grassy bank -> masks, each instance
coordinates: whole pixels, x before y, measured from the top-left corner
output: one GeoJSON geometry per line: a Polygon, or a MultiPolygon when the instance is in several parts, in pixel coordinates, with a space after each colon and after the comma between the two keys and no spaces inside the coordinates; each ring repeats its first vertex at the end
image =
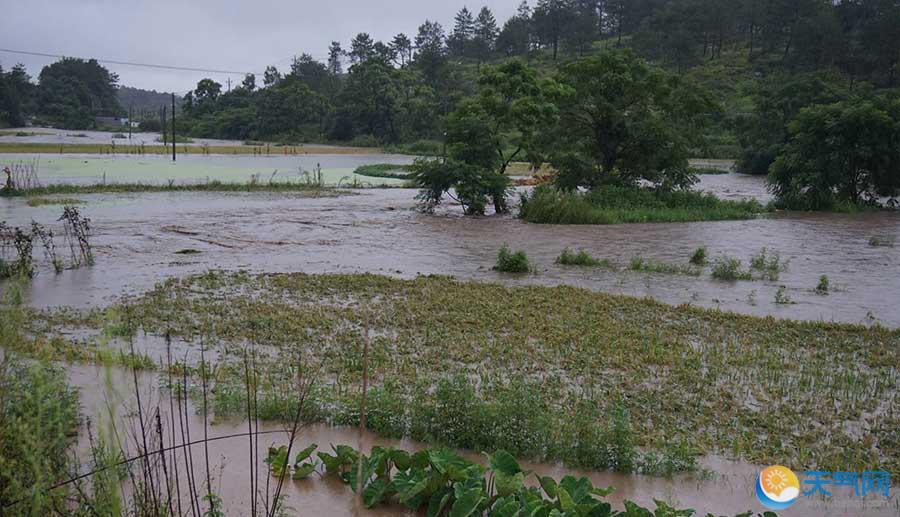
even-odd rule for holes
{"type": "Polygon", "coordinates": [[[164,184],[138,183],[102,183],[86,185],[74,185],[56,184],[14,191],[0,191],[0,197],[28,197],[30,206],[45,204],[77,204],[65,202],[73,200],[41,198],[37,197],[57,194],[70,195],[106,193],[186,192],[293,192],[319,196],[333,196],[350,193],[344,190],[309,182],[248,182],[244,183],[213,181],[202,183],[191,183],[177,184],[173,182],[164,184]]]}
{"type": "MultiPolygon", "coordinates": [[[[346,147],[310,144],[283,146],[263,144],[258,146],[238,145],[178,145],[176,149],[177,154],[189,154],[204,155],[213,154],[270,156],[316,154],[383,154],[382,148],[362,147],[346,147]]],[[[0,154],[8,153],[13,154],[23,153],[36,154],[89,154],[112,155],[171,155],[171,147],[160,144],[120,143],[113,144],[88,143],[66,144],[44,143],[5,143],[0,143],[0,154]]]]}
{"type": "MultiPolygon", "coordinates": [[[[368,427],[379,433],[484,450],[506,449],[518,457],[559,460],[575,466],[666,473],[693,468],[694,453],[718,453],[763,464],[779,463],[798,469],[848,470],[885,469],[900,475],[900,445],[893,430],[899,428],[900,331],[839,324],[780,321],[592,292],[570,287],[507,287],[435,277],[401,280],[369,275],[254,275],[214,273],[165,283],[127,303],[141,328],[158,336],[167,330],[185,339],[219,344],[223,358],[217,369],[214,402],[217,412],[243,414],[243,347],[252,342],[272,353],[259,364],[265,375],[277,376],[284,363],[299,355],[320,366],[326,380],[315,395],[318,419],[337,424],[356,425],[364,322],[371,328],[368,427]]],[[[29,325],[41,338],[22,349],[66,350],[66,340],[57,330],[71,325],[97,328],[99,342],[120,328],[124,305],[83,315],[68,312],[38,317],[29,325]]],[[[289,407],[275,389],[260,402],[260,412],[267,418],[285,417],[289,407]]]]}
{"type": "Polygon", "coordinates": [[[648,189],[613,187],[601,187],[586,193],[580,192],[566,193],[546,186],[536,188],[530,196],[523,196],[519,216],[528,222],[546,224],[608,224],[654,222],[680,222],[741,219],[752,218],[768,210],[755,200],[743,201],[721,200],[712,195],[695,192],[656,192],[648,189]]]}

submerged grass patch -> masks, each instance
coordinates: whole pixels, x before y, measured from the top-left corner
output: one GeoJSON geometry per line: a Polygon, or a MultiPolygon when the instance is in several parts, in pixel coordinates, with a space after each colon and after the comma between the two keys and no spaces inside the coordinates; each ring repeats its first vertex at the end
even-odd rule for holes
{"type": "Polygon", "coordinates": [[[675,274],[693,276],[698,276],[702,273],[701,269],[689,265],[670,263],[645,258],[637,256],[632,258],[629,264],[629,269],[633,271],[638,271],[668,274],[675,274]]]}
{"type": "Polygon", "coordinates": [[[526,273],[532,270],[528,257],[523,250],[511,251],[505,243],[499,251],[496,265],[493,267],[497,271],[511,273],[526,273]]]}
{"type": "MultiPolygon", "coordinates": [[[[371,329],[368,426],[379,433],[489,450],[504,449],[523,457],[560,460],[585,467],[616,468],[630,456],[612,452],[618,444],[658,455],[655,464],[645,455],[632,458],[634,469],[682,470],[691,467],[695,453],[716,453],[764,464],[780,463],[793,468],[849,471],[885,469],[900,476],[900,446],[895,432],[900,426],[900,345],[900,330],[819,322],[796,322],[746,316],[685,306],[674,307],[644,299],[598,293],[572,287],[512,287],[431,277],[403,280],[371,275],[251,274],[214,272],[165,282],[148,293],[125,301],[144,331],[160,336],[168,330],[179,339],[216,343],[222,356],[215,393],[217,410],[241,414],[243,348],[252,342],[272,352],[259,366],[264,377],[277,376],[283,365],[298,354],[319,365],[326,380],[315,397],[320,420],[353,425],[358,414],[363,327],[371,329]],[[627,432],[615,433],[616,418],[627,432]]],[[[49,335],[68,324],[102,329],[106,313],[71,314],[43,313],[28,327],[49,335]]],[[[270,407],[267,417],[284,417],[286,404],[262,402],[259,408],[270,407]]]]}
{"type": "Polygon", "coordinates": [[[31,207],[36,207],[50,205],[81,205],[86,204],[82,201],[74,198],[53,198],[33,197],[29,197],[26,202],[27,205],[31,207]]]}
{"type": "MultiPolygon", "coordinates": [[[[383,152],[381,148],[321,145],[312,144],[308,145],[289,145],[285,146],[267,145],[256,146],[242,145],[177,145],[176,154],[223,154],[268,156],[314,154],[379,154],[383,152]]],[[[144,144],[120,144],[78,143],[73,144],[4,142],[0,144],[0,153],[20,153],[47,154],[51,153],[96,154],[110,155],[121,154],[141,154],[171,155],[171,146],[144,144]]]]}
{"type": "Polygon", "coordinates": [[[405,180],[410,178],[410,166],[406,165],[390,164],[372,164],[368,165],[363,165],[358,167],[354,170],[354,174],[371,177],[399,179],[405,180]]]}
{"type": "Polygon", "coordinates": [[[542,186],[536,188],[530,196],[524,195],[521,202],[519,216],[528,222],[547,224],[607,224],[653,222],[680,222],[753,218],[767,210],[755,200],[737,201],[721,200],[712,195],[696,192],[659,192],[644,188],[629,188],[610,186],[599,187],[589,192],[561,192],[551,187],[542,186]]]}
{"type": "Polygon", "coordinates": [[[598,259],[593,257],[586,250],[581,250],[577,252],[573,252],[567,247],[562,252],[555,262],[561,265],[596,267],[616,268],[613,263],[607,259],[598,259]]]}

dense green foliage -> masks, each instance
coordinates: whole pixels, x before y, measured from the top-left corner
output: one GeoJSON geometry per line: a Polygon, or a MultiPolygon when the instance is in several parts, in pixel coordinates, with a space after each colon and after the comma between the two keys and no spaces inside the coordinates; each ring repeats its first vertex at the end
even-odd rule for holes
{"type": "Polygon", "coordinates": [[[900,189],[900,101],[847,101],[804,108],[790,125],[790,139],[770,169],[770,183],[775,194],[788,207],[802,209],[827,209],[841,203],[856,205],[863,203],[875,203],[880,196],[889,197],[894,205],[900,189]]]}
{"type": "MultiPolygon", "coordinates": [[[[333,454],[328,452],[316,452],[324,467],[323,475],[336,477],[360,494],[367,509],[380,504],[395,503],[414,510],[426,509],[428,516],[448,515],[452,517],[501,516],[527,515],[537,517],[563,516],[576,517],[691,517],[695,510],[680,510],[654,498],[656,509],[651,511],[630,501],[624,503],[625,511],[616,511],[603,499],[614,491],[614,487],[594,487],[587,477],[566,476],[558,481],[552,477],[535,474],[540,489],[526,486],[526,480],[532,473],[523,469],[509,452],[502,450],[486,455],[487,465],[473,462],[448,449],[423,449],[412,453],[399,448],[374,446],[369,456],[347,445],[332,445],[333,454]]],[[[273,475],[280,476],[290,473],[294,479],[305,479],[317,466],[306,461],[318,445],[313,444],[299,452],[292,468],[287,460],[285,446],[276,449],[271,462],[280,466],[273,470],[273,475]]],[[[766,512],[765,517],[776,517],[772,512],[766,512]]],[[[751,511],[738,517],[751,517],[751,511]]]]}
{"type": "Polygon", "coordinates": [[[96,116],[118,116],[124,114],[117,97],[117,76],[92,59],[65,58],[43,68],[37,85],[32,83],[24,68],[20,64],[5,74],[0,68],[0,125],[19,126],[25,125],[27,115],[38,116],[39,122],[67,129],[84,129],[94,127],[96,116]]]}
{"type": "Polygon", "coordinates": [[[499,250],[498,255],[497,262],[494,269],[501,272],[514,273],[525,273],[530,271],[531,267],[525,251],[519,250],[512,252],[505,243],[499,250]]]}
{"type": "Polygon", "coordinates": [[[754,200],[742,201],[721,200],[711,195],[688,191],[666,191],[608,185],[585,192],[562,192],[547,186],[537,187],[532,194],[523,196],[519,216],[528,222],[548,224],[606,224],[648,222],[678,222],[753,218],[767,209],[754,200]]]}

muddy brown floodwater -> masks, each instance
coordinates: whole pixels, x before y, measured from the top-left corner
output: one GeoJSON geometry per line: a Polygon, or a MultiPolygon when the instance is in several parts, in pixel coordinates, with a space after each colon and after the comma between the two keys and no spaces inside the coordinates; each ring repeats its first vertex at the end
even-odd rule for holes
{"type": "MultiPolygon", "coordinates": [[[[620,509],[626,499],[651,508],[655,498],[682,508],[695,508],[702,516],[708,512],[731,515],[748,510],[764,511],[756,498],[754,488],[760,466],[713,457],[705,457],[700,464],[715,474],[690,474],[664,478],[578,470],[555,464],[520,462],[523,469],[558,479],[566,475],[587,476],[595,486],[616,488],[607,500],[620,509]]],[[[124,443],[124,449],[133,455],[135,450],[136,408],[133,377],[130,371],[82,365],[66,365],[70,382],[79,387],[82,410],[95,430],[105,426],[108,405],[116,408],[117,431],[124,443]]],[[[350,488],[334,478],[325,478],[315,474],[308,480],[286,480],[284,490],[292,514],[307,516],[359,516],[418,515],[402,507],[382,505],[370,510],[358,506],[350,488]]],[[[213,491],[222,497],[227,515],[247,515],[250,507],[250,466],[248,437],[243,436],[208,442],[213,491]]],[[[827,501],[802,496],[794,506],[779,514],[787,516],[896,516],[900,511],[900,497],[895,493],[890,499],[879,496],[855,497],[835,491],[835,496],[827,501]]],[[[305,427],[297,437],[294,450],[299,450],[312,443],[318,444],[318,450],[331,452],[330,444],[346,444],[367,452],[375,445],[390,446],[416,451],[426,446],[420,442],[382,438],[368,432],[361,435],[357,429],[319,425],[305,427]]],[[[166,394],[157,389],[158,381],[155,375],[144,373],[137,378],[145,414],[153,414],[158,406],[165,429],[169,427],[169,402],[166,394]]],[[[260,430],[259,447],[263,457],[268,446],[287,445],[288,433],[278,424],[260,423],[260,430]]],[[[247,421],[214,421],[208,429],[209,439],[247,432],[247,421]]],[[[203,444],[191,445],[195,477],[199,483],[206,478],[203,444]]],[[[203,436],[203,418],[191,405],[188,422],[192,441],[203,436]]],[[[83,464],[88,457],[89,443],[85,433],[81,433],[77,450],[83,464]]],[[[484,456],[474,451],[461,450],[461,455],[484,464],[484,456]]],[[[185,477],[184,456],[180,453],[177,458],[183,484],[185,477]]],[[[265,483],[265,466],[260,460],[259,467],[261,485],[265,483]]],[[[528,483],[538,487],[535,476],[531,476],[528,483]]],[[[179,436],[174,445],[182,443],[179,436]]]]}
{"type": "MultiPolygon", "coordinates": [[[[97,266],[54,275],[46,266],[31,285],[30,300],[35,306],[104,305],[125,292],[142,292],[164,278],[204,272],[211,268],[274,272],[368,272],[406,277],[422,274],[449,274],[460,278],[516,284],[569,284],[607,292],[651,297],[673,304],[687,303],[750,314],[802,319],[900,326],[900,248],[869,246],[869,238],[875,234],[900,240],[900,214],[883,212],[862,214],[780,213],[745,221],[589,226],[527,224],[511,216],[462,217],[458,206],[447,205],[436,215],[421,214],[414,209],[416,191],[408,189],[370,189],[339,197],[310,198],[292,194],[195,192],[78,196],[86,203],[82,212],[93,220],[97,266]],[[751,255],[766,247],[790,262],[778,281],[723,282],[712,279],[708,269],[699,277],[560,266],[553,263],[563,248],[583,249],[625,267],[636,256],[684,264],[698,246],[706,246],[711,258],[723,255],[738,257],[747,267],[751,255]],[[525,250],[539,269],[535,275],[509,276],[491,270],[502,243],[525,250]],[[825,297],[814,292],[821,276],[827,274],[832,292],[825,297]],[[775,303],[775,294],[781,287],[791,303],[775,303]],[[200,252],[178,255],[183,249],[200,252]]],[[[731,174],[704,176],[700,188],[731,198],[766,197],[763,179],[731,174]]],[[[31,220],[55,226],[60,206],[27,207],[22,199],[0,199],[0,219],[15,225],[29,225],[31,220]]]]}

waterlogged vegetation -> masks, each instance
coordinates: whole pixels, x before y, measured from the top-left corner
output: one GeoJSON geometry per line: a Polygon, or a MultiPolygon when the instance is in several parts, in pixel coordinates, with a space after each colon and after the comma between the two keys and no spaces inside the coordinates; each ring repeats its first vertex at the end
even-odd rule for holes
{"type": "Polygon", "coordinates": [[[504,244],[499,251],[496,264],[493,268],[499,272],[512,273],[526,273],[532,271],[532,266],[525,252],[521,250],[511,251],[508,245],[504,244]]]}
{"type": "Polygon", "coordinates": [[[523,195],[519,213],[520,218],[532,223],[553,224],[608,224],[654,222],[680,222],[753,218],[769,210],[754,200],[740,201],[721,200],[712,195],[688,191],[663,192],[649,189],[610,186],[598,187],[588,192],[562,192],[546,186],[536,187],[531,195],[523,195]]]}
{"type": "MultiPolygon", "coordinates": [[[[324,382],[310,395],[314,419],[342,425],[357,425],[365,328],[370,329],[368,428],[387,436],[401,436],[478,450],[505,450],[518,457],[557,460],[576,466],[662,474],[696,468],[696,454],[718,453],[763,464],[779,463],[798,468],[845,469],[885,469],[898,476],[900,452],[892,430],[900,426],[897,397],[900,331],[878,327],[772,320],[591,292],[569,287],[504,287],[429,276],[407,281],[368,275],[254,275],[213,272],[197,277],[168,281],[150,292],[105,311],[34,313],[25,326],[32,337],[19,345],[18,351],[51,354],[68,339],[60,333],[64,327],[114,328],[128,307],[135,326],[155,336],[169,334],[195,343],[201,337],[221,351],[209,400],[217,415],[245,414],[243,376],[247,342],[269,352],[260,356],[258,369],[267,380],[258,399],[261,418],[288,418],[291,405],[277,382],[286,361],[299,354],[320,367],[324,382]],[[815,421],[829,433],[806,424],[815,421]]],[[[84,351],[99,346],[88,339],[77,344],[84,351]]]]}
{"type": "MultiPolygon", "coordinates": [[[[580,517],[689,517],[695,511],[677,509],[659,500],[655,500],[656,509],[649,510],[627,500],[622,511],[616,511],[604,498],[615,491],[613,487],[595,487],[587,477],[566,476],[560,479],[534,474],[539,487],[527,486],[525,481],[532,476],[532,472],[523,469],[511,454],[502,449],[486,456],[486,465],[468,460],[448,449],[424,449],[414,452],[391,447],[375,447],[366,455],[348,445],[331,446],[333,453],[317,451],[318,461],[308,461],[318,445],[312,444],[298,453],[292,469],[286,460],[286,445],[270,451],[271,462],[280,466],[272,471],[273,475],[282,476],[286,470],[292,470],[293,479],[305,479],[318,468],[322,475],[338,478],[360,497],[367,508],[388,504],[401,505],[413,510],[426,510],[429,516],[447,515],[458,517],[492,515],[528,515],[537,516],[568,515],[580,517]]],[[[751,517],[751,511],[737,517],[751,517]]]]}
{"type": "Polygon", "coordinates": [[[615,268],[615,265],[608,259],[599,259],[592,256],[585,250],[581,250],[577,252],[572,252],[567,246],[556,260],[556,263],[561,265],[580,266],[596,267],[615,268]]]}
{"type": "Polygon", "coordinates": [[[671,274],[675,274],[693,276],[701,276],[702,270],[691,265],[672,263],[650,259],[638,256],[632,258],[629,264],[629,269],[633,271],[639,271],[655,273],[671,274]]]}

